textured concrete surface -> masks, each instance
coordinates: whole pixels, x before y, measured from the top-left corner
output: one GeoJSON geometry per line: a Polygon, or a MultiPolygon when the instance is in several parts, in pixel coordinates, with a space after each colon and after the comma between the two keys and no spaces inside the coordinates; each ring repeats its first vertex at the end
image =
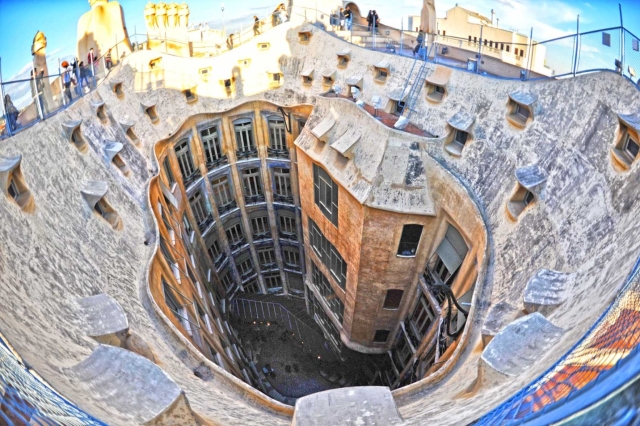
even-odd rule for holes
{"type": "Polygon", "coordinates": [[[179,399],[185,399],[182,391],[172,379],[161,369],[146,359],[132,352],[111,346],[99,345],[86,360],[71,368],[69,372],[81,382],[81,386],[89,389],[95,399],[100,400],[126,414],[131,422],[146,423],[167,412],[172,410],[179,399]]]}
{"type": "Polygon", "coordinates": [[[292,426],[334,426],[343,425],[347,426],[374,425],[395,425],[403,423],[402,421],[388,387],[351,387],[320,392],[298,399],[292,426]]]}
{"type": "Polygon", "coordinates": [[[573,274],[541,269],[530,279],[525,288],[524,297],[524,304],[525,310],[529,313],[538,312],[547,317],[553,310],[566,301],[568,289],[574,285],[575,274],[573,274]]]}
{"type": "Polygon", "coordinates": [[[483,363],[501,373],[510,376],[515,376],[522,373],[538,360],[541,353],[545,353],[557,340],[563,333],[562,329],[555,326],[538,313],[534,313],[518,319],[508,325],[494,337],[481,354],[483,363]]]}
{"type": "Polygon", "coordinates": [[[88,336],[105,339],[118,334],[126,334],[129,327],[127,318],[125,312],[117,301],[105,294],[100,294],[94,296],[86,297],[78,300],[78,304],[80,308],[78,312],[79,320],[84,327],[88,336]]]}

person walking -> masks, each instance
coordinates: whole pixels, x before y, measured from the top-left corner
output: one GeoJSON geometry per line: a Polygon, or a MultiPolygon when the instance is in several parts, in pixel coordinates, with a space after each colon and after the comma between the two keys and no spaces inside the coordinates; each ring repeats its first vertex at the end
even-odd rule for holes
{"type": "Polygon", "coordinates": [[[72,102],[71,86],[73,77],[73,68],[69,65],[62,75],[63,82],[64,88],[64,94],[69,104],[73,103],[72,102]]]}
{"type": "Polygon", "coordinates": [[[90,71],[87,66],[85,66],[83,61],[82,60],[79,64],[79,71],[80,77],[79,84],[81,93],[84,89],[84,88],[89,86],[88,73],[90,71]]]}
{"type": "Polygon", "coordinates": [[[372,28],[373,16],[372,10],[369,10],[368,14],[366,19],[368,24],[368,31],[371,31],[372,28]]]}
{"type": "Polygon", "coordinates": [[[347,26],[347,30],[349,30],[350,32],[352,25],[352,17],[353,19],[352,13],[349,6],[348,5],[344,11],[344,13],[345,21],[347,26]]]}
{"type": "Polygon", "coordinates": [[[81,88],[80,81],[81,83],[80,74],[80,69],[78,65],[79,60],[75,56],[74,60],[71,65],[73,69],[73,73],[75,77],[74,87],[75,89],[76,95],[79,96],[83,93],[81,93],[81,88]]]}
{"type": "Polygon", "coordinates": [[[112,61],[111,50],[110,48],[105,56],[105,65],[107,69],[107,70],[111,70],[112,66],[112,61]]]}
{"type": "Polygon", "coordinates": [[[227,46],[229,50],[232,50],[234,46],[233,34],[230,34],[228,38],[227,39],[227,46]]]}
{"type": "Polygon", "coordinates": [[[339,16],[339,20],[340,30],[343,31],[344,31],[345,27],[345,20],[344,9],[342,8],[340,8],[339,16]]]}
{"type": "Polygon", "coordinates": [[[377,29],[379,26],[379,21],[380,21],[377,11],[373,10],[372,17],[372,22],[374,30],[378,30],[377,29]]]}
{"type": "Polygon", "coordinates": [[[254,21],[253,28],[254,36],[260,35],[261,34],[259,29],[260,27],[260,21],[258,17],[254,15],[254,21]]]}
{"type": "Polygon", "coordinates": [[[97,70],[97,58],[94,52],[94,48],[92,47],[87,55],[88,62],[87,65],[87,78],[91,85],[91,88],[95,87],[95,75],[94,75],[97,70]]]}
{"type": "Polygon", "coordinates": [[[424,31],[420,28],[416,41],[416,45],[413,50],[413,56],[415,57],[419,52],[423,44],[425,39],[425,35],[424,31]]]}
{"type": "Polygon", "coordinates": [[[19,112],[12,102],[9,94],[6,94],[4,100],[4,108],[7,118],[9,126],[10,131],[15,131],[17,127],[17,119],[19,115],[19,112]]]}

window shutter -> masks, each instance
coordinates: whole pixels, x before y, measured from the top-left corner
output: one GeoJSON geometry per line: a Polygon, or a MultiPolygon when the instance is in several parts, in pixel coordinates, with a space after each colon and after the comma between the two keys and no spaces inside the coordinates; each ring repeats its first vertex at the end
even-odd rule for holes
{"type": "Polygon", "coordinates": [[[332,180],[331,179],[332,185],[332,204],[331,221],[337,228],[338,226],[338,187],[337,183],[332,180]]]}
{"type": "Polygon", "coordinates": [[[446,235],[436,251],[438,255],[445,265],[450,274],[453,274],[461,265],[468,251],[468,249],[461,235],[453,226],[449,225],[446,235]]]}
{"type": "Polygon", "coordinates": [[[319,173],[318,166],[314,164],[313,167],[313,172],[314,192],[314,203],[319,204],[320,197],[319,190],[319,173]]]}

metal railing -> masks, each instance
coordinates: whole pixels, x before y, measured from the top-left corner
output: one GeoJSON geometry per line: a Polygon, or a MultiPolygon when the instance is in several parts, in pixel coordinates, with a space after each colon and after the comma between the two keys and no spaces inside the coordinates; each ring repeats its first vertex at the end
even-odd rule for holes
{"type": "MultiPolygon", "coordinates": [[[[482,34],[485,27],[478,25],[474,32],[463,37],[447,35],[445,31],[425,35],[428,61],[471,72],[498,78],[527,80],[575,76],[582,73],[601,71],[613,71],[623,76],[634,84],[639,86],[640,58],[640,39],[624,27],[621,14],[620,26],[580,33],[579,20],[575,34],[544,41],[535,41],[533,27],[528,37],[520,35],[527,43],[516,43],[510,38],[506,40],[493,40],[482,34]]],[[[294,14],[301,16],[309,22],[348,42],[368,49],[405,56],[414,56],[418,33],[381,24],[372,27],[366,24],[364,17],[356,17],[349,30],[342,31],[330,22],[332,14],[310,8],[294,7],[294,14]]]]}

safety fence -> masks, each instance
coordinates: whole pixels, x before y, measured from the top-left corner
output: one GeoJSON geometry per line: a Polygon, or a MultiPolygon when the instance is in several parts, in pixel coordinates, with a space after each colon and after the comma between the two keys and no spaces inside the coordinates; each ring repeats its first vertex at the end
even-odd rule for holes
{"type": "Polygon", "coordinates": [[[369,49],[406,56],[420,56],[429,61],[492,77],[523,80],[572,76],[583,73],[599,71],[612,71],[622,75],[634,84],[639,85],[640,57],[640,39],[622,25],[615,27],[580,33],[579,23],[575,34],[544,41],[535,41],[533,28],[528,35],[516,33],[510,34],[508,41],[487,35],[495,28],[490,26],[474,25],[467,27],[468,34],[455,36],[442,31],[420,36],[424,41],[424,50],[420,48],[419,32],[395,28],[382,23],[369,23],[365,17],[358,15],[347,21],[341,20],[337,11],[328,13],[310,8],[294,7],[294,14],[321,28],[353,44],[369,49]]]}
{"type": "Polygon", "coordinates": [[[0,424],[11,426],[34,425],[48,426],[52,425],[79,426],[101,426],[105,424],[75,406],[42,381],[19,357],[10,347],[0,334],[0,424]]]}

